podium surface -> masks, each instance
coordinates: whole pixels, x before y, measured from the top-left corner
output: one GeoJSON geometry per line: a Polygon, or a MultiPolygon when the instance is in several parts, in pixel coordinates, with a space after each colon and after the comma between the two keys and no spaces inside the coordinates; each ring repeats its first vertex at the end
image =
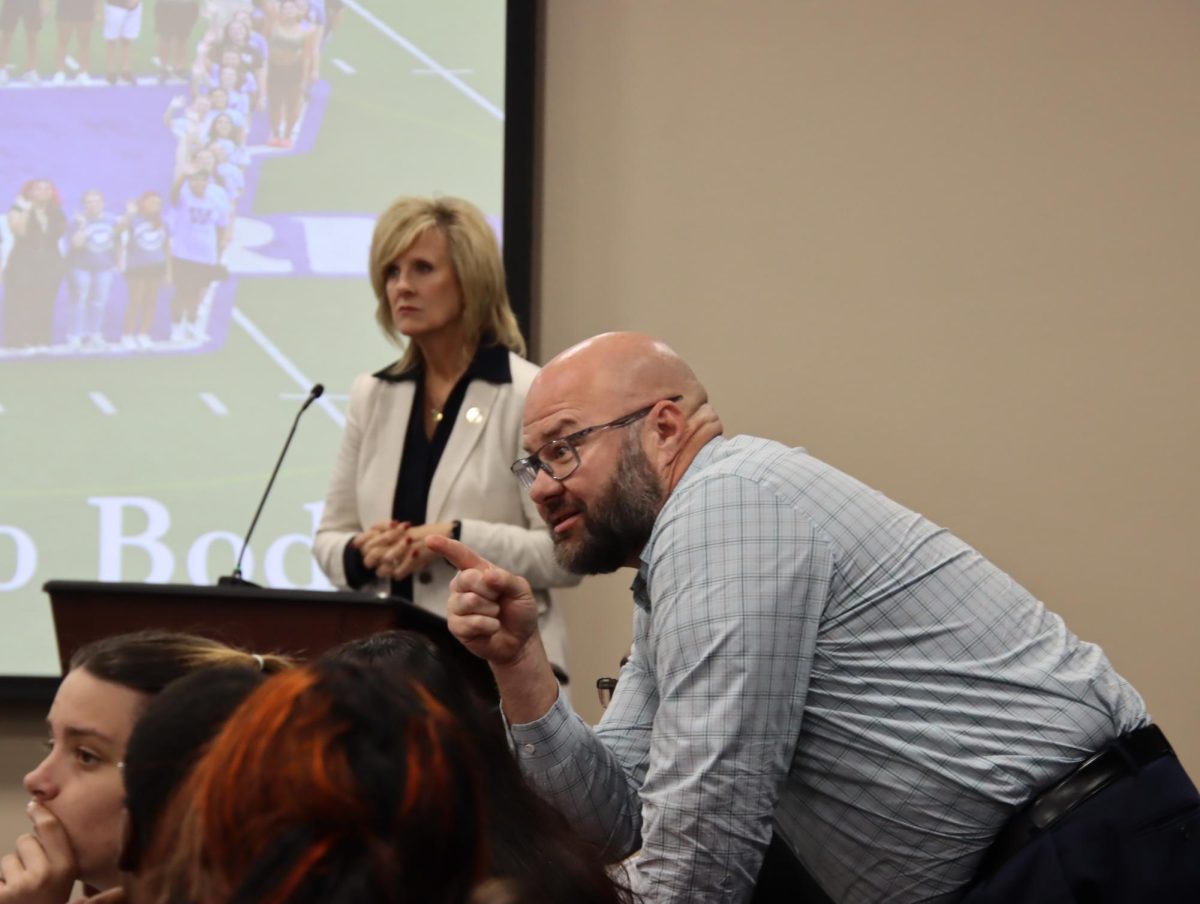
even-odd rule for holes
{"type": "Polygon", "coordinates": [[[244,585],[197,586],[189,585],[50,580],[43,586],[50,598],[60,661],[64,675],[73,654],[82,645],[106,636],[151,628],[197,633],[259,653],[276,652],[308,660],[343,642],[394,628],[424,634],[485,698],[493,700],[498,696],[489,668],[451,636],[444,619],[397,597],[382,597],[366,593],[275,589],[244,585]]]}

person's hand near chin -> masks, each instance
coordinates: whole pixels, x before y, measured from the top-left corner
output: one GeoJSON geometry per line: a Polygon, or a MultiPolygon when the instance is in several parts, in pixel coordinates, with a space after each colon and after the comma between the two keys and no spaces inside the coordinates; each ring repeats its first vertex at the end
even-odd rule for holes
{"type": "Polygon", "coordinates": [[[27,809],[33,825],[32,832],[19,836],[15,845],[15,851],[0,858],[0,904],[65,904],[69,899],[77,872],[75,857],[62,824],[47,808],[32,800],[27,809]]]}

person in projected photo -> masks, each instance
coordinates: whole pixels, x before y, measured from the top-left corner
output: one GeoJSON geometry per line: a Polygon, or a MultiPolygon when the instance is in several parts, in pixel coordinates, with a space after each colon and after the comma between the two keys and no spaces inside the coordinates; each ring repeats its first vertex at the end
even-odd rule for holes
{"type": "Polygon", "coordinates": [[[143,5],[141,0],[103,0],[103,31],[105,43],[105,60],[108,82],[115,85],[119,79],[131,84],[137,83],[132,71],[131,54],[132,44],[139,38],[141,31],[143,5]]]}
{"type": "Polygon", "coordinates": [[[200,636],[161,631],[146,631],[106,638],[84,646],[74,654],[47,716],[47,754],[23,780],[30,799],[27,809],[33,830],[17,838],[13,852],[0,858],[0,901],[4,904],[63,904],[78,880],[91,892],[105,892],[120,886],[118,863],[122,844],[122,814],[125,797],[120,768],[132,730],[147,703],[175,679],[204,669],[233,666],[272,674],[290,666],[288,659],[270,655],[257,656],[200,636]]]}
{"type": "Polygon", "coordinates": [[[245,10],[239,10],[223,29],[211,27],[197,48],[193,79],[194,89],[198,91],[205,81],[215,85],[220,68],[229,65],[235,65],[253,81],[252,89],[244,81],[239,87],[253,97],[256,109],[260,109],[265,81],[265,62],[269,51],[264,37],[252,29],[249,13],[245,10]]]}
{"type": "Polygon", "coordinates": [[[209,116],[211,109],[211,100],[206,94],[200,94],[190,99],[182,94],[172,97],[164,111],[163,121],[179,141],[178,147],[188,147],[200,142],[213,120],[209,116]]]}
{"type": "Polygon", "coordinates": [[[80,84],[90,84],[91,50],[91,41],[93,25],[95,20],[95,0],[57,0],[55,13],[57,30],[56,56],[57,68],[52,80],[56,84],[64,84],[67,78],[67,54],[71,36],[75,38],[78,69],[77,79],[80,84]]]}
{"type": "Polygon", "coordinates": [[[327,576],[337,587],[390,592],[442,616],[452,569],[428,552],[424,541],[431,536],[460,537],[531,578],[551,659],[560,670],[565,664],[565,635],[560,613],[551,601],[549,589],[578,581],[555,562],[551,538],[536,509],[508,474],[508,464],[519,446],[521,409],[537,367],[524,359],[525,343],[509,303],[500,251],[494,233],[478,209],[459,198],[401,198],[380,215],[372,239],[368,267],[376,299],[375,318],[384,335],[405,350],[398,361],[353,381],[345,430],[314,543],[314,555],[327,576]]]}
{"type": "Polygon", "coordinates": [[[242,169],[229,159],[228,145],[217,140],[209,144],[207,149],[214,159],[213,176],[229,196],[233,211],[232,215],[236,215],[237,204],[245,190],[245,175],[242,169]]]}
{"type": "Polygon", "coordinates": [[[9,79],[8,68],[8,54],[17,26],[23,24],[26,42],[26,80],[35,84],[40,80],[37,71],[37,47],[38,39],[43,23],[45,9],[42,0],[0,0],[0,85],[7,84],[9,79]]]}
{"type": "Polygon", "coordinates": [[[179,80],[188,70],[187,50],[189,38],[198,19],[200,5],[199,0],[155,0],[155,33],[158,38],[159,82],[179,80]]]}
{"type": "Polygon", "coordinates": [[[13,243],[3,275],[4,294],[0,312],[0,334],[6,347],[27,354],[47,350],[52,340],[55,304],[65,270],[60,243],[67,229],[67,219],[62,209],[58,191],[49,179],[34,179],[25,183],[14,200],[7,216],[13,243]]]}
{"type": "Polygon", "coordinates": [[[221,114],[213,119],[207,133],[207,144],[211,147],[218,145],[224,149],[225,159],[237,166],[244,169],[250,164],[250,157],[245,144],[244,131],[236,126],[232,118],[227,114],[221,114]]]}
{"type": "Polygon", "coordinates": [[[67,338],[68,348],[102,348],[105,344],[102,333],[104,316],[117,270],[120,227],[118,217],[106,210],[103,195],[98,190],[89,190],[82,197],[83,210],[74,218],[69,235],[69,251],[67,257],[72,294],[72,304],[67,338]]]}
{"type": "Polygon", "coordinates": [[[294,131],[304,104],[305,92],[315,72],[317,30],[303,19],[301,8],[295,0],[285,0],[279,3],[269,0],[264,7],[264,33],[268,40],[267,77],[266,89],[268,113],[271,135],[267,143],[273,147],[285,149],[292,147],[294,131]]]}
{"type": "MultiPolygon", "coordinates": [[[[225,85],[230,89],[243,93],[252,101],[257,97],[257,81],[253,73],[243,64],[237,51],[230,49],[219,52],[220,62],[211,65],[202,81],[201,90],[206,92],[221,86],[224,70],[231,69],[235,76],[225,85]]],[[[255,108],[252,103],[246,111],[247,115],[255,108]]]]}
{"type": "MultiPolygon", "coordinates": [[[[219,86],[208,91],[207,96],[210,102],[210,107],[202,127],[202,132],[206,132],[216,117],[223,114],[230,116],[238,127],[244,129],[248,127],[248,116],[237,106],[231,105],[230,94],[223,87],[219,86]]],[[[235,101],[240,104],[242,97],[235,101]]]]}
{"type": "Polygon", "coordinates": [[[175,290],[172,301],[172,322],[170,338],[173,343],[184,346],[195,345],[207,338],[205,298],[212,283],[227,275],[219,260],[230,240],[232,213],[229,196],[212,178],[215,160],[210,150],[202,149],[178,174],[171,192],[171,211],[169,221],[172,239],[172,271],[175,290]]]}
{"type": "Polygon", "coordinates": [[[126,348],[149,348],[153,344],[150,335],[158,299],[162,287],[171,280],[170,231],[163,215],[163,198],[158,192],[148,191],[137,200],[128,202],[123,224],[126,240],[125,277],[128,289],[128,299],[122,343],[126,348]]]}

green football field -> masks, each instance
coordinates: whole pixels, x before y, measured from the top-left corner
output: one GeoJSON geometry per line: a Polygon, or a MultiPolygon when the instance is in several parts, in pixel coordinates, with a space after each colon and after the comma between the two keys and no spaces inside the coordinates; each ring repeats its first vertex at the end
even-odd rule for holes
{"type": "MultiPolygon", "coordinates": [[[[290,154],[257,154],[258,184],[239,204],[239,236],[229,260],[236,284],[224,339],[194,350],[44,355],[0,359],[0,605],[5,609],[0,675],[57,673],[53,633],[42,583],[53,578],[209,583],[228,570],[295,413],[312,383],[323,382],[327,395],[306,413],[252,541],[246,577],[277,586],[324,587],[307,547],[338,447],[349,385],[358,372],[377,369],[398,355],[373,324],[374,297],[363,273],[370,219],[399,194],[451,194],[469,198],[494,218],[502,212],[504,2],[410,2],[375,0],[348,4],[338,30],[322,49],[321,77],[329,87],[323,114],[302,126],[315,134],[290,154]],[[236,264],[261,252],[293,274],[249,275],[236,264]],[[303,218],[319,225],[303,233],[292,227],[303,218]],[[262,229],[275,230],[275,245],[262,245],[262,229]],[[323,275],[317,261],[334,262],[333,275],[323,275]]],[[[151,2],[136,50],[140,75],[151,73],[154,48],[151,2]]],[[[49,60],[49,40],[43,35],[43,56],[49,60]]]]}

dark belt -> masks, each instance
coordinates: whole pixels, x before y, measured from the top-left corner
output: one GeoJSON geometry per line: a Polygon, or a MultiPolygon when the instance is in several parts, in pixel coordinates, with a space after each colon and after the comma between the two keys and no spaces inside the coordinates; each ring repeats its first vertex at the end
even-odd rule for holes
{"type": "Polygon", "coordinates": [[[1149,725],[1120,736],[1112,744],[1083,762],[1058,782],[1038,795],[1010,819],[998,834],[984,858],[984,870],[994,869],[1018,851],[1036,836],[1046,831],[1095,794],[1121,778],[1133,774],[1151,762],[1165,755],[1173,753],[1173,749],[1161,730],[1156,725],[1149,725]]]}

